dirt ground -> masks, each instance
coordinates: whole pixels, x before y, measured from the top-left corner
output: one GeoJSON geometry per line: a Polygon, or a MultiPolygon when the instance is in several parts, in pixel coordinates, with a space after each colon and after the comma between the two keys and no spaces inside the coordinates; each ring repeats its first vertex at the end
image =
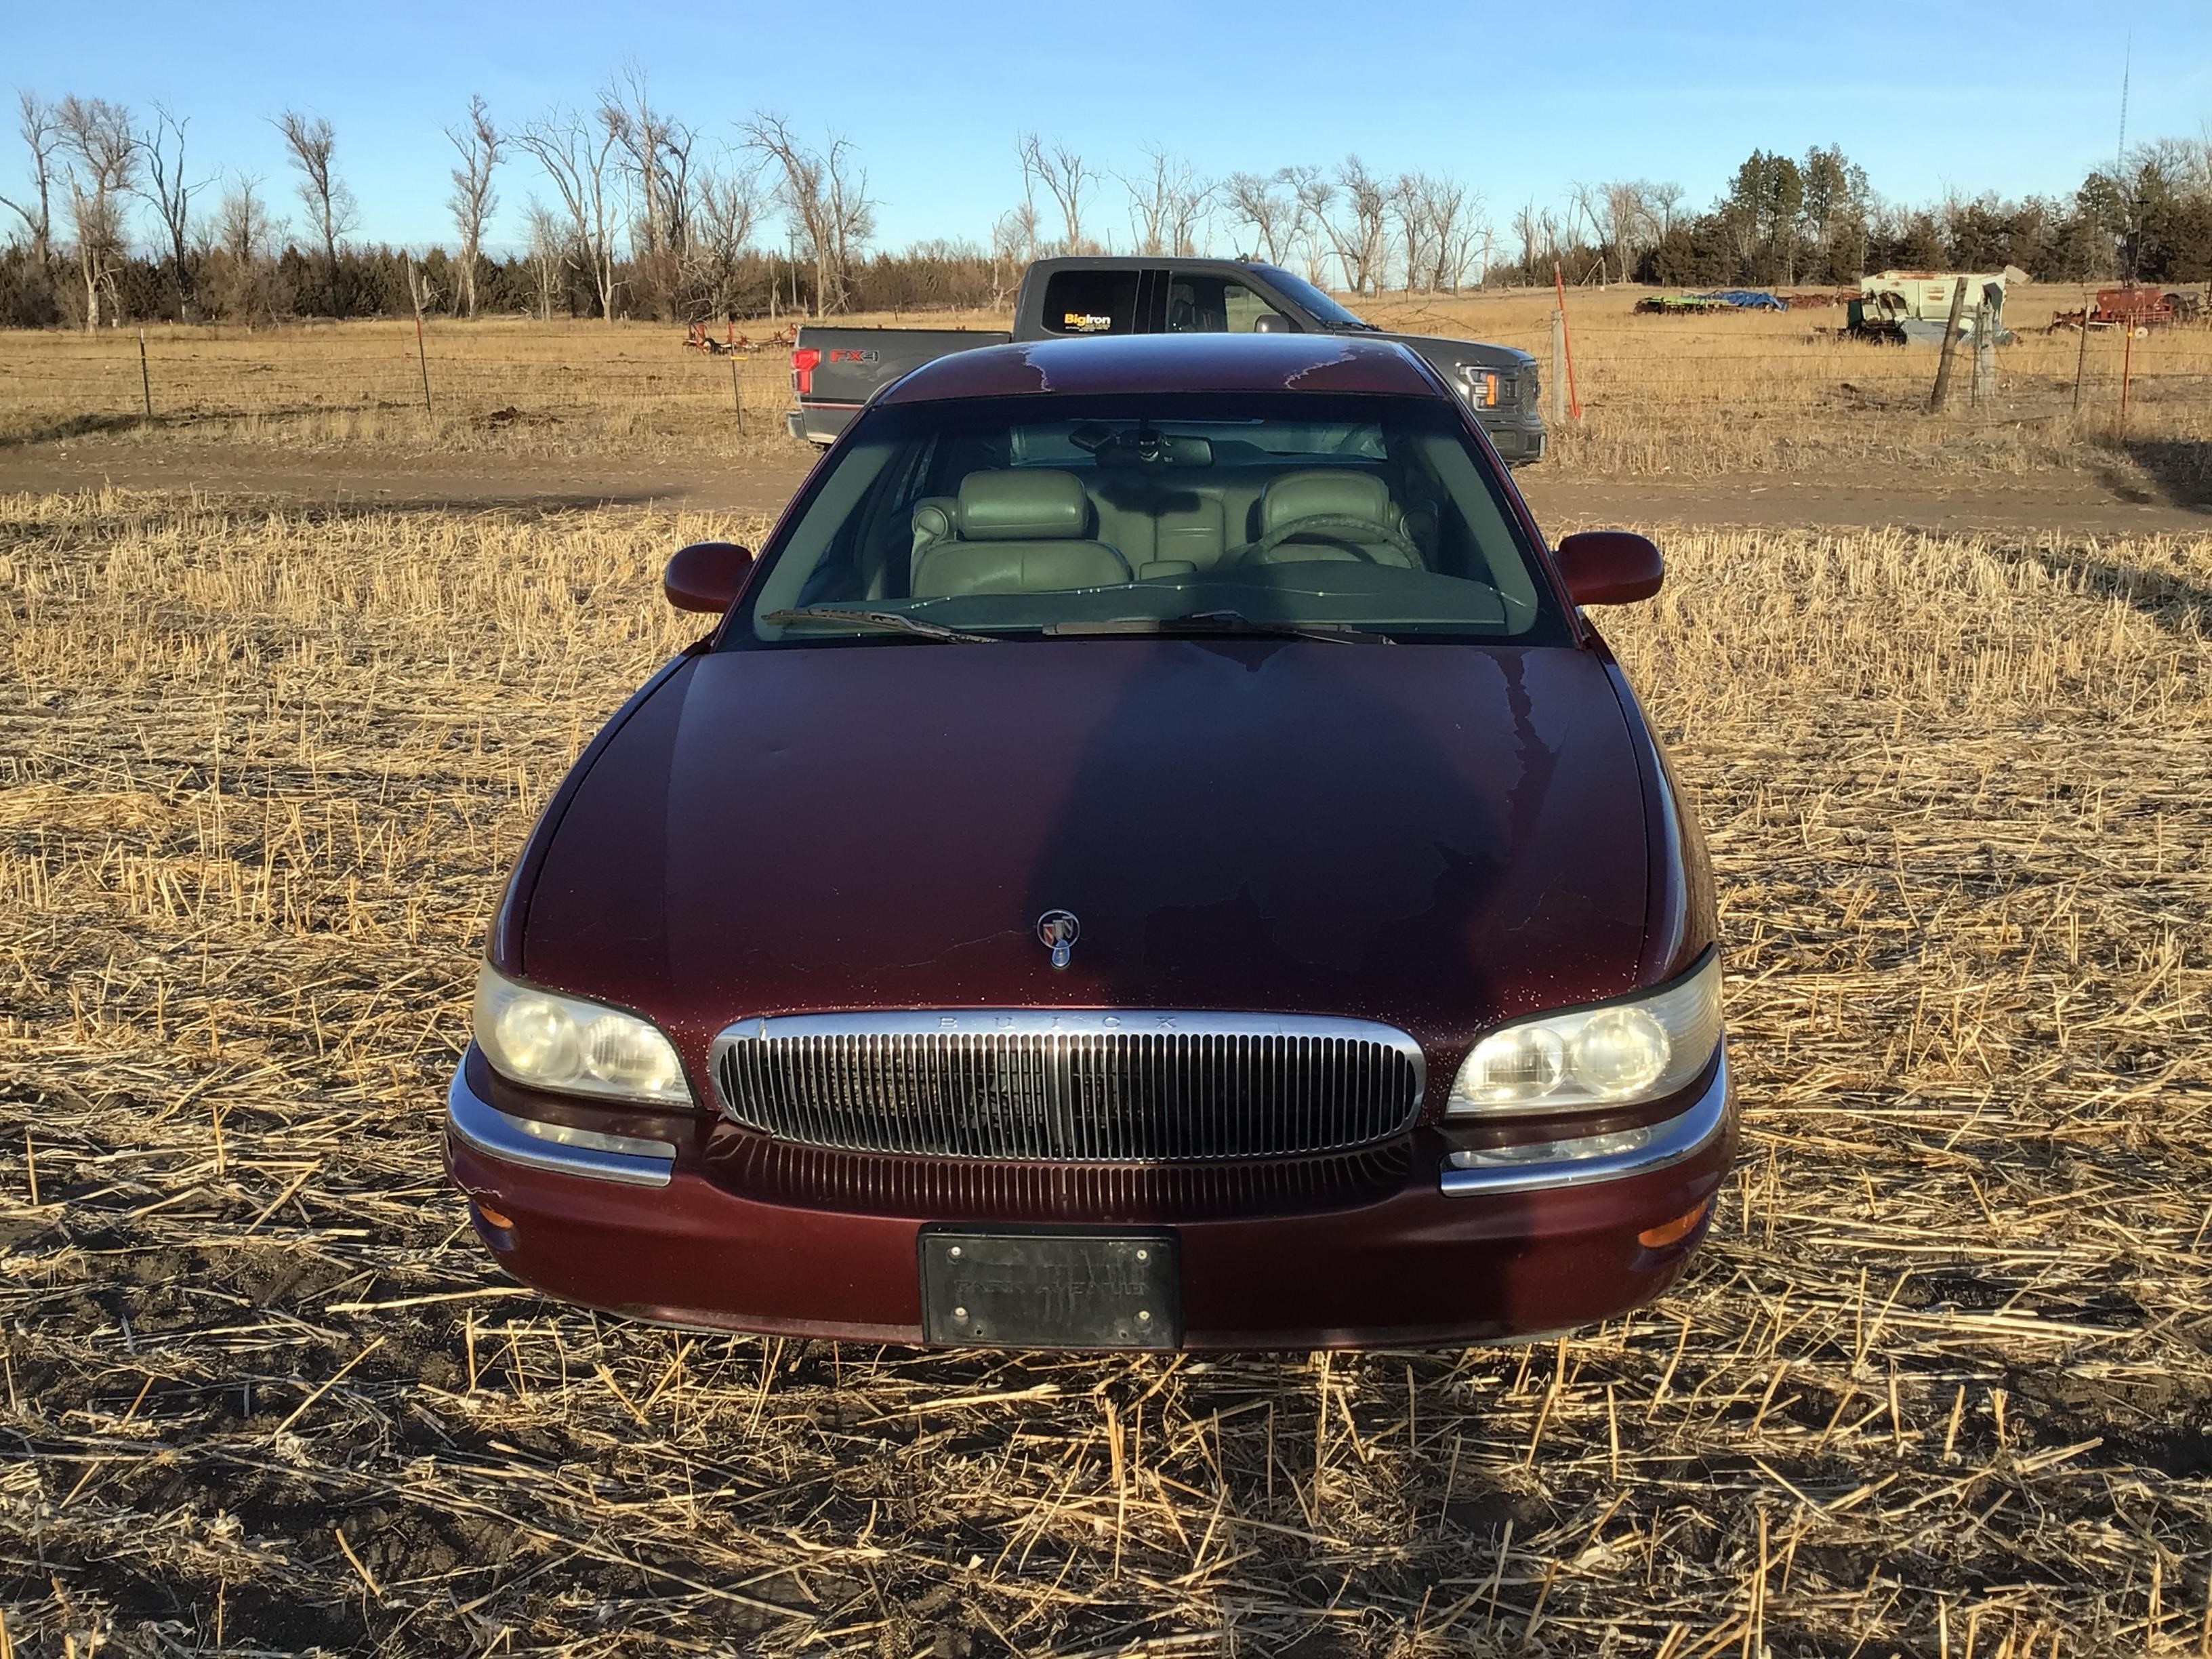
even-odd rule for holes
{"type": "MultiPolygon", "coordinates": [[[[432,451],[414,454],[223,444],[155,446],[94,437],[0,450],[0,493],[118,488],[262,498],[299,507],[404,507],[457,510],[632,506],[750,518],[777,512],[804,476],[813,453],[793,443],[735,464],[695,457],[641,461],[432,451]]],[[[1716,478],[1609,477],[1536,465],[1516,476],[1547,532],[1608,523],[1800,527],[1900,527],[1958,533],[2062,532],[2094,536],[2200,532],[2212,526],[2212,502],[2169,495],[2120,476],[2056,468],[2025,476],[1903,474],[1878,482],[1839,482],[1759,473],[1716,478]]]]}

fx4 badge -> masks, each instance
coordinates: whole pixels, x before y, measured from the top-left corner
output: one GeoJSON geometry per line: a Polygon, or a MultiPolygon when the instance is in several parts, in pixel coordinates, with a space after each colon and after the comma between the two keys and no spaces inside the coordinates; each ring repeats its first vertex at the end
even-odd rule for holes
{"type": "Polygon", "coordinates": [[[1065,910],[1052,910],[1040,917],[1036,924],[1038,939],[1050,950],[1052,966],[1056,969],[1065,968],[1070,960],[1073,946],[1079,935],[1079,927],[1077,916],[1065,910]]]}

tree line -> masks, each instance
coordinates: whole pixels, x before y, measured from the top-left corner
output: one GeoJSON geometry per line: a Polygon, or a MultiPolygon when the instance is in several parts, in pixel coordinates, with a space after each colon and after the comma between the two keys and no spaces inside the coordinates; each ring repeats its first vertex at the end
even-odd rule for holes
{"type": "Polygon", "coordinates": [[[642,70],[627,66],[590,102],[501,124],[481,96],[448,129],[450,243],[418,250],[360,241],[361,212],[329,120],[289,109],[272,118],[290,172],[295,224],[264,177],[201,170],[189,147],[190,118],[159,104],[146,116],[100,97],[18,95],[24,182],[0,197],[15,217],[0,255],[0,325],[83,327],[154,319],[247,322],[422,312],[696,320],[1004,304],[1030,258],[1069,252],[1231,252],[1279,263],[1341,290],[1453,291],[1475,284],[1622,281],[1686,286],[1842,284],[1881,268],[2022,268],[2040,279],[2187,282],[2212,277],[2212,136],[2142,145],[2063,197],[1951,196],[1934,205],[1886,203],[1839,147],[1814,148],[1800,158],[1755,149],[1709,208],[1692,208],[1680,185],[1638,179],[1574,185],[1560,203],[1523,203],[1499,230],[1480,190],[1449,173],[1377,173],[1358,159],[1212,177],[1159,146],[1123,172],[1032,131],[1013,146],[1021,193],[981,242],[939,238],[894,252],[875,247],[878,207],[857,148],[834,131],[815,140],[781,112],[756,112],[714,135],[656,103],[642,70]],[[520,243],[494,252],[486,234],[518,168],[527,169],[520,243]]]}

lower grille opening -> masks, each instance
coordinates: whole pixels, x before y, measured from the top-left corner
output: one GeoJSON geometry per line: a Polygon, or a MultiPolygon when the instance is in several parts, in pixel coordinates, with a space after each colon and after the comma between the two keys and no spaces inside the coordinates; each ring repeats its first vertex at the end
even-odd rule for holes
{"type": "Polygon", "coordinates": [[[718,1128],[708,1148],[708,1171],[717,1184],[745,1195],[806,1208],[941,1220],[1160,1222],[1310,1213],[1378,1202],[1405,1188],[1412,1168],[1410,1137],[1334,1156],[1212,1164],[1059,1164],[885,1156],[792,1145],[726,1124],[718,1128]]]}

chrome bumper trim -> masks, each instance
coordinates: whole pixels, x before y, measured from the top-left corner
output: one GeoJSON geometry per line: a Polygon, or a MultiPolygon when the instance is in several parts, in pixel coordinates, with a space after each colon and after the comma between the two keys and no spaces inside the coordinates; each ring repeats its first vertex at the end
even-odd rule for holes
{"type": "MultiPolygon", "coordinates": [[[[1631,1149],[1577,1158],[1570,1155],[1524,1163],[1502,1161],[1445,1167],[1440,1176],[1440,1188],[1446,1196],[1489,1195],[1587,1186],[1655,1173],[1690,1160],[1706,1151],[1728,1130],[1732,1109],[1727,1061],[1724,1051],[1711,1086],[1692,1106],[1674,1116],[1648,1127],[1643,1144],[1631,1149]]],[[[1553,1144],[1565,1148],[1577,1144],[1568,1140],[1553,1144]]],[[[1455,1159],[1470,1156],[1455,1152],[1455,1159]]]]}
{"type": "Polygon", "coordinates": [[[456,1070],[447,1095],[447,1133],[477,1152],[496,1159],[550,1172],[640,1186],[668,1187],[678,1149],[671,1143],[574,1129],[504,1114],[477,1097],[465,1079],[465,1060],[456,1070]]]}

